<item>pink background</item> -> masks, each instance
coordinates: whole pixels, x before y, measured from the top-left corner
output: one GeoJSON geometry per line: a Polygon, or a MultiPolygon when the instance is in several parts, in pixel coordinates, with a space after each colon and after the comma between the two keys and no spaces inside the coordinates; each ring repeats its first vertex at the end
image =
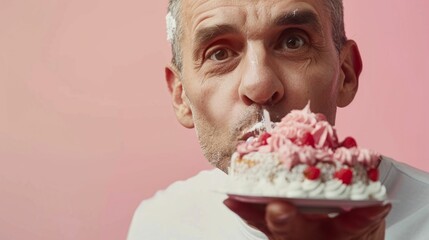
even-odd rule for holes
{"type": "MultiPolygon", "coordinates": [[[[175,120],[163,78],[163,67],[170,57],[169,49],[164,32],[164,18],[167,1],[59,0],[20,1],[0,0],[0,239],[68,240],[83,239],[125,239],[132,213],[142,199],[149,197],[157,190],[165,187],[174,180],[187,178],[200,170],[210,167],[203,158],[193,131],[182,128],[175,120]]],[[[337,122],[340,136],[355,135],[361,146],[366,146],[425,170],[429,171],[429,148],[427,142],[429,115],[427,90],[429,86],[429,27],[428,2],[423,0],[408,1],[398,0],[373,1],[367,0],[354,1],[348,0],[346,4],[346,26],[349,37],[358,41],[364,61],[364,70],[361,80],[360,90],[354,103],[346,109],[340,110],[337,122]]]]}

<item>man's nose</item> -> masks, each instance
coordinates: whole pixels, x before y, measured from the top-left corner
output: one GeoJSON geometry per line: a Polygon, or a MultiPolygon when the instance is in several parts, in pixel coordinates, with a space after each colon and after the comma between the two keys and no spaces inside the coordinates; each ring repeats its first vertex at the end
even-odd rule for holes
{"type": "Polygon", "coordinates": [[[242,77],[239,88],[240,98],[248,105],[255,103],[259,105],[273,105],[282,99],[284,95],[285,89],[275,65],[271,63],[271,59],[263,44],[253,43],[252,44],[248,44],[246,54],[242,77]]]}

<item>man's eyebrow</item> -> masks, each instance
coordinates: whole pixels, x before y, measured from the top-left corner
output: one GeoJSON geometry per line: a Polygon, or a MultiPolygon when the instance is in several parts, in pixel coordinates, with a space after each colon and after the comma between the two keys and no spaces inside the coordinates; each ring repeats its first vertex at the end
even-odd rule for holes
{"type": "Polygon", "coordinates": [[[281,15],[274,20],[275,25],[281,26],[286,25],[309,25],[319,32],[323,31],[322,30],[322,27],[318,16],[312,11],[308,10],[304,10],[300,11],[298,10],[294,10],[294,11],[283,13],[285,14],[281,15]]]}
{"type": "Polygon", "coordinates": [[[219,36],[226,34],[233,33],[237,33],[238,29],[231,25],[227,24],[223,24],[221,25],[213,25],[215,26],[204,27],[200,29],[198,29],[195,35],[194,43],[196,47],[193,54],[194,55],[194,59],[197,59],[198,51],[198,47],[203,45],[219,36]]]}

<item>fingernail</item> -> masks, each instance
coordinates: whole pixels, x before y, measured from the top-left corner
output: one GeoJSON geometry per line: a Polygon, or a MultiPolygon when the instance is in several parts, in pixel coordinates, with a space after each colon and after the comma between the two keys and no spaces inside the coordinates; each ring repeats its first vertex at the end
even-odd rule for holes
{"type": "Polygon", "coordinates": [[[232,201],[228,199],[227,199],[223,201],[223,204],[231,210],[234,210],[236,206],[233,201],[232,201]]]}
{"type": "Polygon", "coordinates": [[[389,203],[388,205],[382,206],[384,207],[382,211],[376,216],[373,218],[378,219],[384,219],[388,214],[390,212],[391,206],[389,203]]]}
{"type": "Polygon", "coordinates": [[[386,204],[384,211],[383,210],[384,215],[387,215],[390,211],[392,207],[391,203],[390,205],[389,203],[387,206],[386,204]]]}
{"type": "Polygon", "coordinates": [[[273,219],[273,223],[276,223],[274,224],[279,225],[287,223],[290,217],[290,215],[288,214],[283,214],[278,216],[277,216],[273,219]]]}
{"type": "Polygon", "coordinates": [[[384,206],[384,211],[382,212],[386,213],[390,211],[392,207],[392,205],[390,204],[388,204],[384,206]]]}

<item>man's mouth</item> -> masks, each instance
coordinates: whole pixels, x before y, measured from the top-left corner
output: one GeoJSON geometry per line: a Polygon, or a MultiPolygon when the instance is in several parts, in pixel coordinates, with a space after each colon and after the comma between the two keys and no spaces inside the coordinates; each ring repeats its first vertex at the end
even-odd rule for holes
{"type": "Polygon", "coordinates": [[[265,124],[264,126],[263,122],[258,122],[255,124],[242,134],[240,138],[238,139],[240,143],[243,142],[244,142],[257,136],[261,134],[261,133],[266,131],[265,124]]]}
{"type": "Polygon", "coordinates": [[[262,119],[261,119],[252,126],[242,133],[241,137],[238,140],[239,143],[249,141],[265,132],[271,132],[271,131],[276,125],[276,123],[271,120],[270,114],[267,109],[263,109],[262,115],[262,119]]]}

